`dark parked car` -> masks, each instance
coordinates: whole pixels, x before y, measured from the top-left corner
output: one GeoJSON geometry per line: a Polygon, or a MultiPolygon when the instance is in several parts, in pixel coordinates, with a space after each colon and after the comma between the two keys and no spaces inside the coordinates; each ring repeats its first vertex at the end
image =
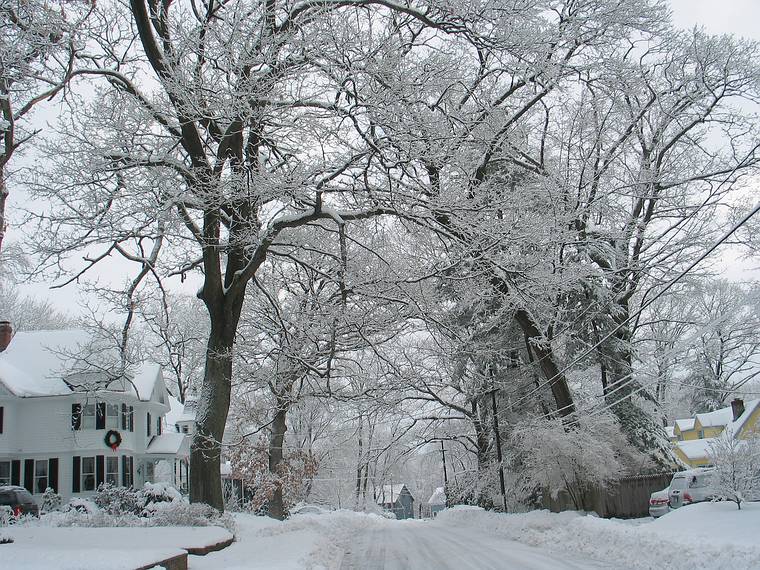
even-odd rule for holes
{"type": "Polygon", "coordinates": [[[25,488],[17,486],[0,486],[0,506],[6,506],[10,508],[13,516],[18,517],[26,514],[30,514],[35,516],[39,516],[39,508],[32,496],[25,488]]]}

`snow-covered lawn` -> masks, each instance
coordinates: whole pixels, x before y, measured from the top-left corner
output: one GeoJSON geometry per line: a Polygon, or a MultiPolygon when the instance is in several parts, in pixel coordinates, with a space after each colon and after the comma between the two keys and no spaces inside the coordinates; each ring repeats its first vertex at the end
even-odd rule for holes
{"type": "MultiPolygon", "coordinates": [[[[217,527],[120,527],[98,528],[30,526],[3,528],[0,534],[13,538],[13,543],[0,545],[0,560],[13,563],[7,568],[46,570],[54,568],[64,570],[96,569],[101,570],[130,570],[184,553],[184,548],[200,548],[228,540],[232,536],[227,530],[217,527]]],[[[0,568],[6,568],[3,561],[0,568]]]]}
{"type": "Polygon", "coordinates": [[[320,539],[324,538],[318,525],[302,525],[296,518],[290,521],[283,522],[264,517],[239,513],[235,515],[236,527],[236,541],[226,549],[203,556],[189,556],[188,565],[190,570],[298,570],[311,567],[310,559],[316,551],[320,539]]]}

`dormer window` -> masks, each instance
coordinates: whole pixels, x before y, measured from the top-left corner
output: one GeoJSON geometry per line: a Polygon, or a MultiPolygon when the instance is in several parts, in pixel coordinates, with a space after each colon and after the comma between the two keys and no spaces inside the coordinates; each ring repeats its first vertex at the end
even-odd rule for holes
{"type": "Polygon", "coordinates": [[[119,405],[109,403],[106,407],[106,429],[113,429],[115,430],[119,428],[119,405]]]}
{"type": "Polygon", "coordinates": [[[96,407],[94,403],[85,404],[82,408],[82,429],[87,430],[94,430],[96,427],[96,407]]]}

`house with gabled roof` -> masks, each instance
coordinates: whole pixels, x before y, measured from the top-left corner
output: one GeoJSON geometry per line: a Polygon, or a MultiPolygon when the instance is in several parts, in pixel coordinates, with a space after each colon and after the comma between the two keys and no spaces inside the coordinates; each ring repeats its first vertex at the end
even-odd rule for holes
{"type": "Polygon", "coordinates": [[[379,506],[386,510],[394,513],[397,519],[403,519],[414,518],[414,498],[405,484],[394,484],[384,485],[376,490],[376,501],[379,506]]]}
{"type": "Polygon", "coordinates": [[[430,510],[431,516],[435,517],[441,511],[446,508],[446,500],[445,487],[437,487],[432,494],[428,501],[428,503],[430,510]]]}
{"type": "Polygon", "coordinates": [[[0,485],[22,485],[38,497],[48,486],[67,499],[73,496],[88,496],[103,482],[121,486],[138,486],[154,480],[157,463],[165,460],[173,466],[175,479],[188,480],[189,438],[183,434],[164,430],[164,417],[170,410],[169,396],[160,365],[146,361],[128,373],[118,373],[108,363],[107,349],[95,349],[90,334],[83,330],[32,331],[13,334],[10,323],[0,321],[0,485]]]}
{"type": "MultiPolygon", "coordinates": [[[[697,415],[692,419],[693,429],[697,436],[675,442],[674,447],[677,457],[692,468],[709,466],[711,461],[709,457],[711,446],[716,437],[723,435],[740,440],[746,439],[752,435],[760,432],[760,399],[746,402],[738,398],[732,401],[731,406],[707,413],[697,415]]],[[[678,432],[678,422],[684,422],[677,419],[675,432],[678,432]]]]}

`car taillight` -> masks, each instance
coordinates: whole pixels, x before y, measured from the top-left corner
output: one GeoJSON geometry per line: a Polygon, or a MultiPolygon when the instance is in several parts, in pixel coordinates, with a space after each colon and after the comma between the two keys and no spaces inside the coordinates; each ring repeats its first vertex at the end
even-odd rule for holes
{"type": "Polygon", "coordinates": [[[13,515],[16,517],[20,517],[22,513],[22,510],[20,506],[17,506],[13,507],[13,515]]]}
{"type": "Polygon", "coordinates": [[[691,502],[692,501],[692,497],[691,496],[688,492],[684,492],[683,496],[683,500],[691,502]]]}

